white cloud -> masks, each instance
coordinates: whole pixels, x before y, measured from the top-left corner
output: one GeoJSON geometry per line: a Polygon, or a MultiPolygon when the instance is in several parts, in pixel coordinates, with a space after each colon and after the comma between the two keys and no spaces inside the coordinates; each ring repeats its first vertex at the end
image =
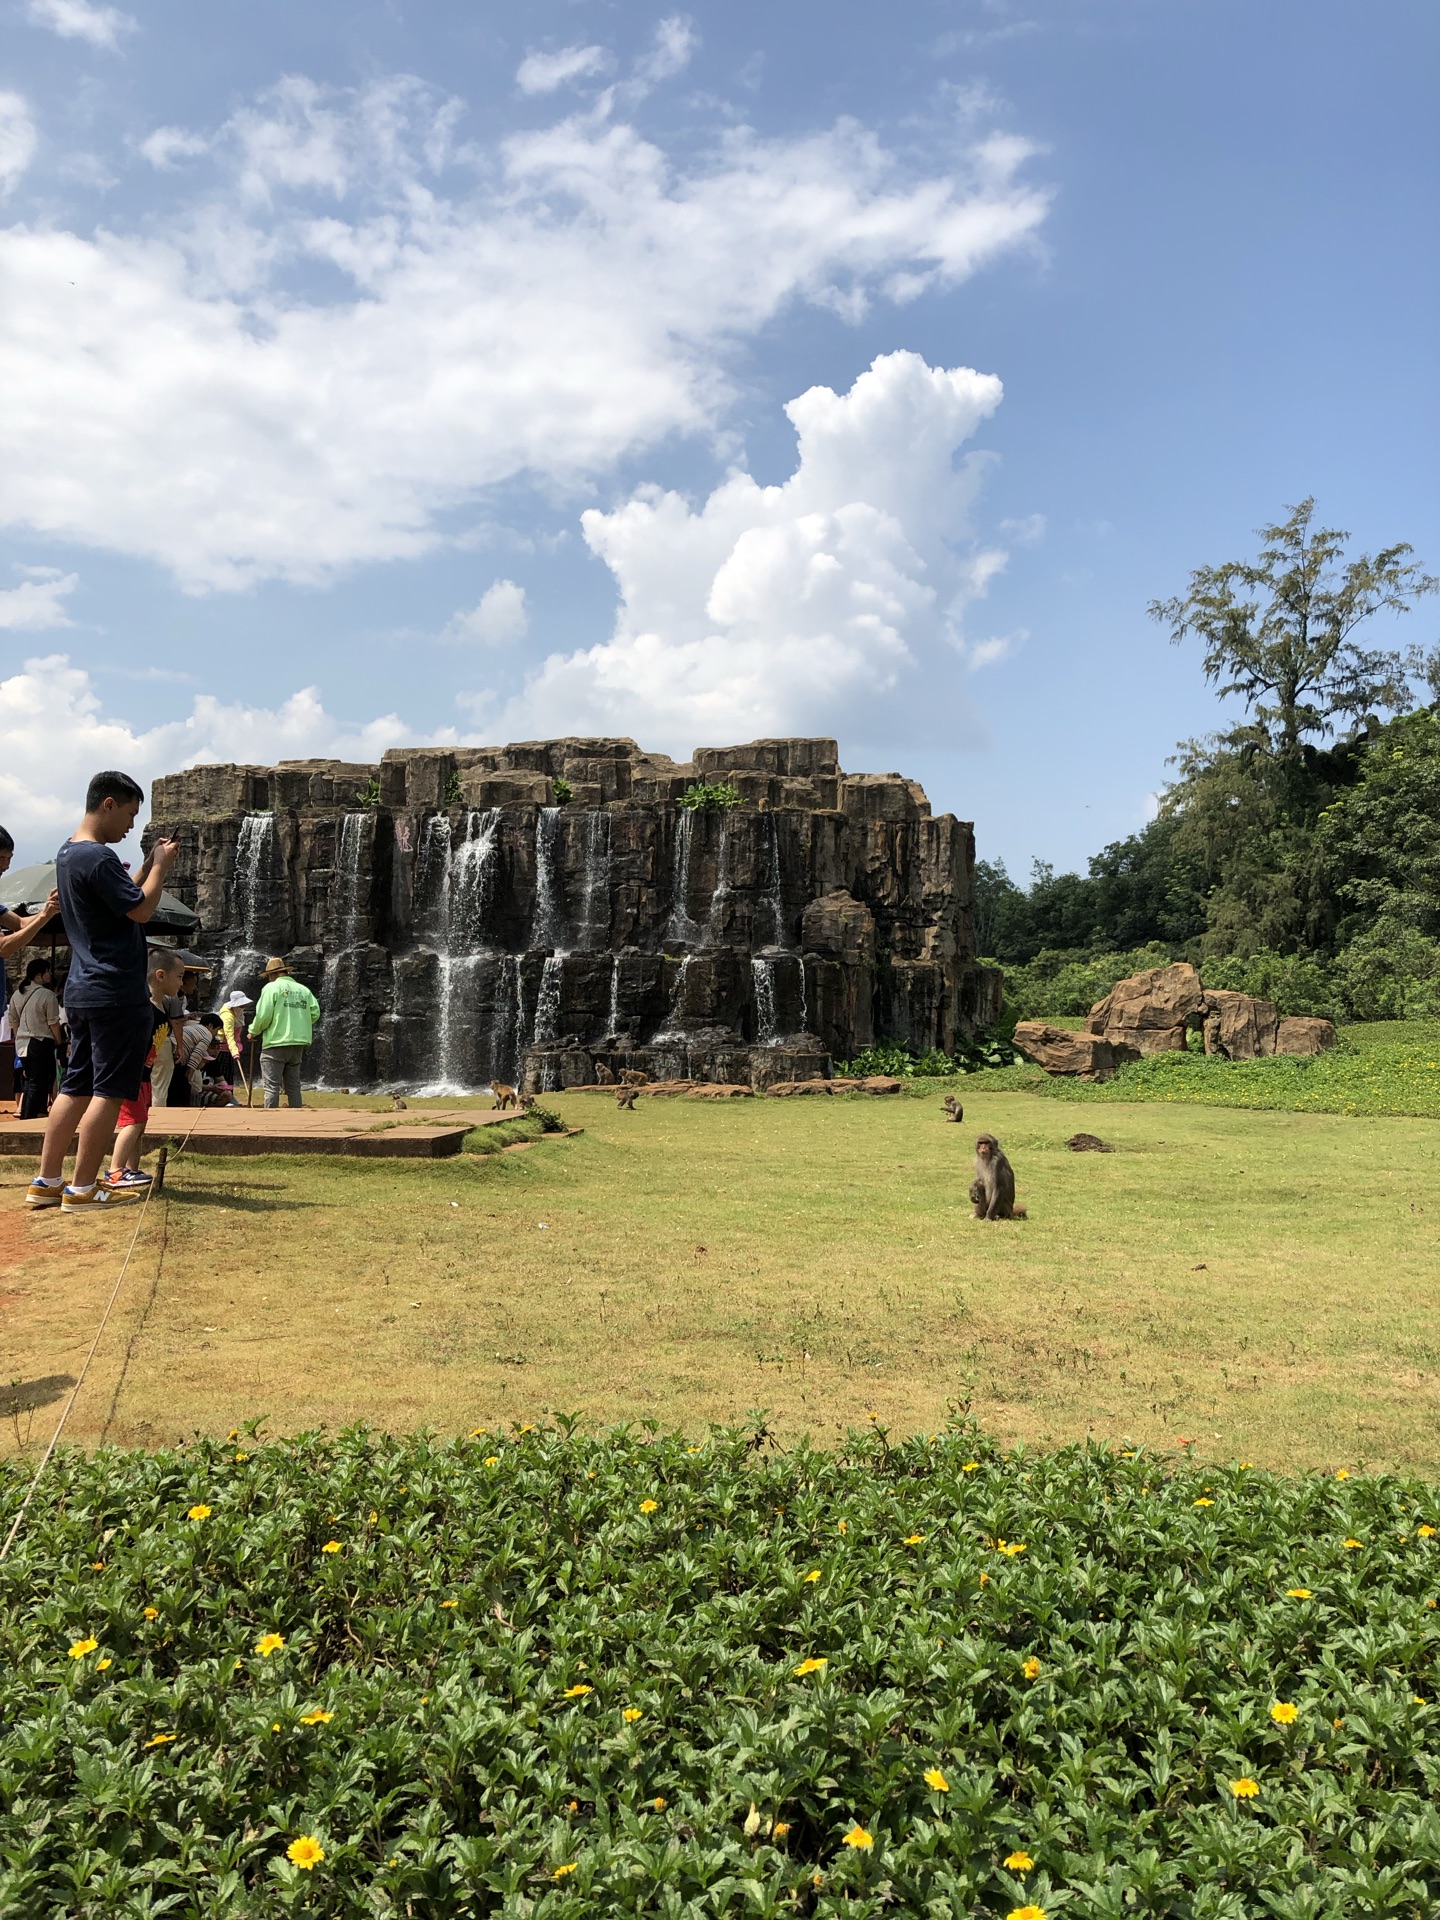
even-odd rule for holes
{"type": "Polygon", "coordinates": [[[606,71],[612,63],[608,51],[599,45],[573,45],[551,53],[531,52],[522,62],[515,76],[520,92],[530,95],[547,94],[574,80],[593,76],[606,71]]]}
{"type": "Polygon", "coordinates": [[[26,102],[22,96],[12,91],[0,91],[0,195],[8,193],[28,167],[36,149],[37,139],[35,127],[26,102]]]}
{"type": "Polygon", "coordinates": [[[199,696],[187,717],[142,731],[105,715],[89,673],[60,654],[27,660],[21,670],[0,682],[0,736],[6,747],[0,762],[0,820],[23,845],[16,866],[47,857],[78,820],[86,782],[100,768],[120,767],[149,787],[156,777],[199,762],[274,763],[277,759],[328,756],[363,762],[377,760],[386,747],[421,740],[393,713],[357,726],[339,720],[325,710],[315,688],[302,689],[273,710],[199,696]]]}
{"type": "Polygon", "coordinates": [[[636,74],[642,82],[653,85],[672,77],[688,64],[699,44],[699,37],[691,22],[684,16],[669,16],[658,24],[650,49],[637,63],[636,74]]]}
{"type": "Polygon", "coordinates": [[[27,12],[32,23],[52,31],[63,38],[81,38],[98,47],[115,48],[124,34],[134,31],[138,24],[133,17],[112,6],[92,4],[92,0],[29,0],[27,12]]]}
{"type": "MultiPolygon", "coordinates": [[[[417,556],[438,544],[445,514],[484,511],[486,490],[520,475],[572,487],[674,434],[716,433],[732,395],[724,370],[737,345],[802,300],[855,316],[876,298],[910,298],[919,285],[953,284],[1035,235],[1048,200],[1021,174],[1030,149],[1013,138],[984,140],[922,176],[852,121],[815,135],[770,140],[731,130],[710,153],[675,159],[627,125],[573,118],[482,152],[455,147],[457,106],[404,79],[345,94],[290,80],[208,138],[223,177],[208,197],[147,214],[142,231],[0,228],[0,268],[11,290],[0,311],[0,522],[160,562],[190,590],[234,589],[268,577],[315,584],[358,562],[417,556]],[[317,273],[343,290],[316,296],[317,273]]],[[[164,166],[202,138],[167,129],[151,157],[164,166]]]]}
{"type": "Polygon", "coordinates": [[[159,170],[171,170],[182,159],[196,157],[210,151],[210,140],[179,127],[165,126],[154,130],[139,146],[140,154],[159,170]]]}
{"type": "Polygon", "coordinates": [[[456,611],[440,636],[445,642],[502,646],[523,639],[529,627],[525,590],[511,579],[496,580],[485,593],[476,607],[469,611],[456,611]]]}
{"type": "Polygon", "coordinates": [[[32,577],[15,589],[0,590],[0,630],[29,631],[68,627],[73,624],[61,602],[78,586],[78,573],[61,576],[48,569],[35,569],[32,577]]]}
{"type": "Polygon", "coordinates": [[[615,574],[620,594],[615,633],[605,644],[548,659],[500,720],[518,738],[530,733],[627,733],[684,753],[696,744],[791,732],[833,732],[873,739],[908,727],[904,711],[923,711],[922,725],[962,734],[969,725],[956,679],[966,652],[957,628],[960,612],[1004,563],[1004,555],[966,542],[970,507],[984,472],[983,456],[955,464],[955,452],[1001,401],[1001,381],[966,368],[932,369],[915,353],[881,355],[844,396],[815,386],[785,408],[799,439],[797,470],[783,485],[760,487],[747,472],[734,472],[697,510],[676,493],[645,486],[615,512],[583,515],[585,539],[615,574]]]}

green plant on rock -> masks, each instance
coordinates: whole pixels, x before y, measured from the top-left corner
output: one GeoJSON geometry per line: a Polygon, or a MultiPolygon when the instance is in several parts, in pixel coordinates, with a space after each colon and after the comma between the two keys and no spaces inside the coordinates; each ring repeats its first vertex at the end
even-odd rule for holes
{"type": "Polygon", "coordinates": [[[562,776],[558,776],[553,779],[552,784],[554,803],[559,806],[563,806],[569,803],[573,798],[573,788],[570,782],[562,776]]]}
{"type": "Polygon", "coordinates": [[[688,810],[702,812],[725,812],[744,805],[743,797],[735,786],[729,783],[707,783],[699,782],[690,784],[678,803],[688,810]]]}
{"type": "Polygon", "coordinates": [[[355,805],[361,809],[372,809],[381,805],[381,786],[378,777],[373,777],[359,788],[355,797],[355,805]]]}
{"type": "Polygon", "coordinates": [[[453,769],[447,779],[444,794],[444,806],[449,807],[463,805],[463,797],[460,772],[453,769]]]}

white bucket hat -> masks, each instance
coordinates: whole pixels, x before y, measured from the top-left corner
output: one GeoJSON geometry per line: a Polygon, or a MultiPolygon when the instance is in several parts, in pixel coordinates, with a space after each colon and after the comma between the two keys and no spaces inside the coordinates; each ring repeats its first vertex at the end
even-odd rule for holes
{"type": "Polygon", "coordinates": [[[254,1004],[250,997],[237,989],[231,993],[225,1004],[228,1008],[235,1009],[250,1006],[254,1004]]]}

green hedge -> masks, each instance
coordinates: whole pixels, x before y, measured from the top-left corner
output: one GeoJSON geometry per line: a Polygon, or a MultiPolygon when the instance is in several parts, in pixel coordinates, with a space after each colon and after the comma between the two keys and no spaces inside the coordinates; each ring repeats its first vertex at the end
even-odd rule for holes
{"type": "MultiPolygon", "coordinates": [[[[1432,1916],[1440,1907],[1440,1548],[1433,1488],[1398,1477],[1277,1476],[1135,1452],[1005,1453],[966,1428],[895,1444],[877,1427],[833,1454],[765,1451],[763,1430],[684,1438],[524,1429],[452,1442],[351,1433],[58,1458],[0,1579],[0,1912],[29,1917],[105,1915],[595,1916],[883,1915],[1317,1920],[1354,1915],[1432,1916]]],[[[0,1481],[6,1516],[18,1505],[24,1471],[9,1462],[0,1481]]]]}

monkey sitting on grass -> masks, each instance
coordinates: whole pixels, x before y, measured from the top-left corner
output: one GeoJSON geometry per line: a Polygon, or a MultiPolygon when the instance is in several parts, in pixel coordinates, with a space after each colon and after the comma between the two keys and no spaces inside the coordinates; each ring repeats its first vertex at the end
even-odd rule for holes
{"type": "Polygon", "coordinates": [[[975,1179],[970,1189],[970,1197],[975,1209],[975,1218],[988,1220],[1026,1218],[1026,1209],[1015,1206],[1015,1180],[1011,1164],[994,1135],[982,1134],[976,1141],[975,1179]]]}

